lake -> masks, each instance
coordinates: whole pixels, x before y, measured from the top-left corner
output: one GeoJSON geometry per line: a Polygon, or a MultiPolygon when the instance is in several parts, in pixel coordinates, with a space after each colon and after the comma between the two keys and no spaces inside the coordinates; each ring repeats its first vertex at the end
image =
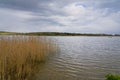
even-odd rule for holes
{"type": "Polygon", "coordinates": [[[55,43],[59,48],[58,49],[55,53],[56,54],[52,54],[46,62],[42,64],[37,75],[36,76],[37,79],[35,80],[105,80],[105,75],[109,73],[118,74],[120,74],[120,38],[118,37],[91,37],[73,36],[71,37],[69,36],[61,37],[50,37],[55,43]]]}

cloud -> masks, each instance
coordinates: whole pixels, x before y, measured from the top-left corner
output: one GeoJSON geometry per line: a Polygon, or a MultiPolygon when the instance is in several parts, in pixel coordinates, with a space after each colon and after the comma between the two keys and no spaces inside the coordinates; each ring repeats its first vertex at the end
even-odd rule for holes
{"type": "Polygon", "coordinates": [[[11,31],[22,31],[23,30],[24,31],[28,29],[27,27],[29,27],[28,24],[25,23],[26,19],[27,19],[33,16],[30,16],[28,12],[20,11],[5,9],[0,9],[0,19],[1,17],[0,22],[0,30],[11,31]]]}
{"type": "Polygon", "coordinates": [[[119,32],[120,28],[119,29],[119,24],[120,20],[117,20],[120,18],[119,14],[120,15],[119,11],[118,13],[114,12],[116,13],[109,13],[108,9],[96,9],[93,7],[86,7],[83,5],[79,5],[76,3],[72,3],[66,6],[64,6],[63,11],[66,15],[67,13],[67,16],[51,16],[52,20],[56,21],[57,22],[66,26],[68,26],[66,30],[69,32],[70,31],[79,32],[98,33],[108,33],[116,31],[119,32]]]}
{"type": "Polygon", "coordinates": [[[6,1],[8,0],[2,0],[4,1],[0,1],[0,30],[16,31],[23,32],[46,31],[50,31],[57,32],[55,31],[62,32],[73,32],[92,33],[120,33],[120,26],[119,28],[120,22],[120,13],[119,0],[108,0],[110,1],[104,0],[90,0],[92,1],[86,0],[12,0],[6,1]]]}
{"type": "Polygon", "coordinates": [[[35,9],[35,10],[39,8],[39,5],[47,1],[48,0],[41,1],[43,0],[3,0],[1,1],[0,2],[0,6],[3,7],[16,9],[25,10],[31,10],[35,9]]]}

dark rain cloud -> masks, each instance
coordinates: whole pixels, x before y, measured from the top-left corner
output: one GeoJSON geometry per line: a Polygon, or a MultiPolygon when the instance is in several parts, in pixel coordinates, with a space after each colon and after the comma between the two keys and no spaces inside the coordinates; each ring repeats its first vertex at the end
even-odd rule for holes
{"type": "Polygon", "coordinates": [[[107,8],[111,10],[112,11],[120,11],[120,0],[109,0],[111,1],[105,0],[105,1],[97,6],[100,8],[107,8]]]}
{"type": "Polygon", "coordinates": [[[120,5],[119,7],[120,3],[120,0],[109,0],[111,1],[105,0],[0,0],[0,7],[5,8],[7,8],[19,10],[22,10],[34,12],[38,13],[37,12],[41,15],[47,15],[62,14],[62,15],[64,14],[60,12],[59,9],[60,9],[67,5],[71,3],[78,2],[78,4],[83,4],[85,6],[90,6],[88,7],[92,6],[100,8],[109,8],[109,9],[117,11],[120,10],[120,5]],[[54,10],[54,9],[50,7],[50,4],[55,4],[54,8],[55,6],[57,9],[58,10],[54,10]]]}
{"type": "Polygon", "coordinates": [[[3,0],[1,1],[0,2],[0,6],[3,7],[16,9],[25,10],[35,10],[39,9],[42,5],[43,3],[44,5],[50,1],[51,0],[3,0]],[[40,7],[39,8],[39,6],[40,6],[40,7]]]}

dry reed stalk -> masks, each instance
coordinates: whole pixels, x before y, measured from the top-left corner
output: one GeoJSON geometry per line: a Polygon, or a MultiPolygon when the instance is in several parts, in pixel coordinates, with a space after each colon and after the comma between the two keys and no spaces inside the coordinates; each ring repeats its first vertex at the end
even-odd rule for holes
{"type": "Polygon", "coordinates": [[[28,37],[22,36],[13,36],[9,37],[0,37],[0,80],[31,80],[29,79],[31,75],[35,72],[36,66],[42,61],[44,61],[49,52],[51,52],[53,50],[53,46],[52,45],[47,43],[46,41],[45,43],[45,40],[35,37],[30,37],[26,36],[28,37]]]}

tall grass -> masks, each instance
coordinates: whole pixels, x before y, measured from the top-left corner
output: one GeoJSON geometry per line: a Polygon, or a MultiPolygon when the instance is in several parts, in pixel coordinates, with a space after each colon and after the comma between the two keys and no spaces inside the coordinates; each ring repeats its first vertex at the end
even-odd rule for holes
{"type": "Polygon", "coordinates": [[[41,39],[36,37],[32,37],[18,36],[12,36],[8,37],[0,37],[0,80],[30,80],[31,76],[35,73],[35,69],[38,67],[36,66],[40,64],[38,63],[45,61],[45,59],[48,54],[49,53],[53,50],[53,46],[45,39],[41,39]]]}

